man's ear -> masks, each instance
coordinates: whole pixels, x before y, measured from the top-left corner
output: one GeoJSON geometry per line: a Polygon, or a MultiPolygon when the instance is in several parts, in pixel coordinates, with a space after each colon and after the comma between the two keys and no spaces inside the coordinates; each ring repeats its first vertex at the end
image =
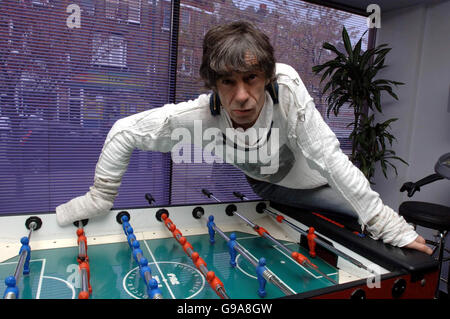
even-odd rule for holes
{"type": "Polygon", "coordinates": [[[215,116],[220,114],[220,110],[221,102],[218,94],[214,89],[210,97],[210,110],[212,115],[215,116]]]}

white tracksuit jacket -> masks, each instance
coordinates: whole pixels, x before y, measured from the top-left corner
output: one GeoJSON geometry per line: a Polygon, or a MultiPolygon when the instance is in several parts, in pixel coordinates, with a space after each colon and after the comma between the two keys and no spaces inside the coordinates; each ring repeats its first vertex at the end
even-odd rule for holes
{"type": "MultiPolygon", "coordinates": [[[[345,154],[341,151],[339,142],[316,108],[297,72],[290,66],[277,63],[276,72],[278,85],[279,103],[274,105],[268,93],[259,117],[253,128],[266,133],[272,125],[270,139],[263,134],[261,139],[248,137],[245,145],[250,149],[267,144],[272,164],[278,161],[276,172],[264,173],[260,167],[268,167],[267,159],[254,163],[241,163],[235,158],[239,154],[214,153],[219,157],[239,168],[252,178],[291,188],[308,189],[328,184],[344,198],[352,206],[359,216],[359,221],[374,239],[381,239],[386,243],[402,247],[415,240],[418,235],[404,219],[389,207],[384,205],[378,194],[371,189],[368,181],[359,169],[353,165],[345,154]]],[[[211,132],[239,132],[232,128],[230,118],[223,108],[219,116],[212,116],[209,107],[210,94],[204,94],[193,100],[176,104],[170,104],[143,112],[118,120],[111,129],[106,139],[96,167],[94,184],[86,194],[56,207],[57,221],[62,226],[84,219],[107,213],[111,209],[123,176],[127,168],[130,157],[134,149],[168,152],[180,141],[172,137],[172,131],[182,128],[187,130],[194,136],[198,131],[199,122],[204,133],[208,128],[217,128],[211,132]]],[[[222,134],[216,134],[214,142],[223,146],[224,140],[222,134]]],[[[212,139],[201,139],[202,146],[211,145],[212,139]]],[[[238,148],[243,145],[238,133],[235,142],[238,148]]]]}

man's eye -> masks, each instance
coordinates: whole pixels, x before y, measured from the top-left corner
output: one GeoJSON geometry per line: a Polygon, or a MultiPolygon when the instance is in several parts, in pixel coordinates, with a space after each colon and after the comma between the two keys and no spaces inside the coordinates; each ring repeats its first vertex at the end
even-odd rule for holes
{"type": "Polygon", "coordinates": [[[222,82],[222,84],[227,85],[233,84],[232,83],[232,81],[228,79],[223,79],[222,82]]]}
{"type": "Polygon", "coordinates": [[[252,74],[248,76],[248,80],[250,81],[256,78],[258,76],[256,74],[252,74]]]}

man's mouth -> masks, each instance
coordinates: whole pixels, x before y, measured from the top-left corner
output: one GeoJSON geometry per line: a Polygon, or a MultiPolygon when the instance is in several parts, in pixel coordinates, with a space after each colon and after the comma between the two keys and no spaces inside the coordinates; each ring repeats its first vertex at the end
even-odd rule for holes
{"type": "Polygon", "coordinates": [[[237,115],[243,115],[247,114],[253,110],[251,109],[236,109],[231,112],[235,113],[237,115]]]}

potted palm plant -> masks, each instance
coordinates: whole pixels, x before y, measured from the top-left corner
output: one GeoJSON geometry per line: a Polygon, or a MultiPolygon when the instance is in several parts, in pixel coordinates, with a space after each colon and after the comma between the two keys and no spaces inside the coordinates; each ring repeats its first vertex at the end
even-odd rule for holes
{"type": "Polygon", "coordinates": [[[381,95],[383,90],[398,101],[398,97],[393,90],[393,86],[405,84],[400,82],[384,79],[380,79],[376,77],[379,71],[387,66],[384,64],[386,54],[391,50],[385,43],[365,51],[361,50],[363,35],[353,48],[347,31],[344,26],[342,33],[344,52],[339,51],[336,47],[325,41],[323,48],[332,51],[337,56],[321,65],[316,65],[312,69],[315,74],[323,73],[320,83],[325,82],[322,90],[322,94],[328,94],[326,101],[328,105],[327,110],[328,118],[331,112],[336,116],[344,105],[354,109],[354,121],[348,125],[354,127],[349,137],[352,142],[351,160],[358,166],[372,184],[377,162],[379,162],[385,177],[387,178],[388,165],[397,173],[397,169],[391,160],[399,160],[408,166],[408,163],[396,155],[394,151],[390,148],[395,138],[389,131],[390,125],[398,118],[393,118],[381,123],[374,123],[374,113],[382,112],[381,101],[381,95]],[[373,114],[369,115],[369,109],[373,114]]]}

